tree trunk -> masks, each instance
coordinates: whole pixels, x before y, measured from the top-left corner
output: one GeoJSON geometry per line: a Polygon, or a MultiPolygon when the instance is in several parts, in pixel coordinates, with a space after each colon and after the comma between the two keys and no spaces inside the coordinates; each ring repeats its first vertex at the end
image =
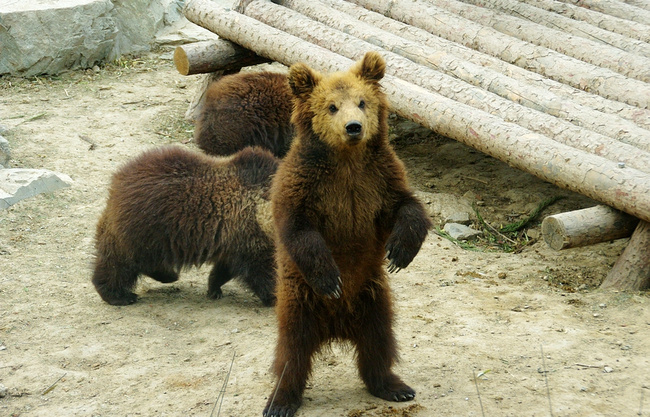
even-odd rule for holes
{"type": "Polygon", "coordinates": [[[549,216],[543,220],[541,227],[544,240],[552,249],[557,250],[585,246],[593,244],[627,237],[631,235],[639,221],[637,218],[603,205],[549,216]]]}
{"type": "MultiPolygon", "coordinates": [[[[381,83],[392,104],[392,108],[403,116],[451,138],[458,140],[496,158],[548,181],[598,200],[642,219],[650,220],[650,175],[632,168],[619,168],[617,164],[600,157],[577,150],[473,108],[459,103],[390,75],[386,75],[381,83]]],[[[298,62],[308,62],[314,68],[321,71],[345,70],[352,65],[352,61],[332,52],[295,37],[231,10],[220,8],[209,0],[191,0],[184,6],[184,14],[191,21],[202,26],[267,58],[289,65],[298,62]]]]}
{"type": "Polygon", "coordinates": [[[562,2],[571,4],[620,18],[633,21],[647,25],[650,20],[650,11],[618,1],[608,0],[558,0],[562,2]]]}
{"type": "MultiPolygon", "coordinates": [[[[576,49],[567,54],[586,61],[584,57],[589,52],[581,47],[586,45],[590,47],[589,51],[598,50],[598,54],[601,59],[603,53],[606,49],[612,58],[616,59],[621,50],[644,57],[645,62],[650,55],[650,44],[595,27],[584,22],[572,19],[514,0],[464,0],[468,3],[478,6],[490,8],[506,14],[512,15],[509,20],[518,22],[525,25],[516,29],[511,28],[505,33],[566,53],[557,48],[567,48],[565,33],[570,33],[580,38],[586,39],[590,42],[580,42],[576,39],[576,49]],[[542,25],[550,30],[538,38],[528,31],[536,27],[522,19],[528,19],[536,25],[542,25]],[[558,44],[558,38],[563,40],[558,44]],[[537,41],[531,38],[541,39],[537,41]]],[[[618,72],[625,73],[614,67],[625,65],[620,61],[615,66],[608,65],[608,67],[618,72]]],[[[491,26],[498,29],[507,27],[506,22],[501,22],[498,28],[492,24],[491,26]]],[[[495,19],[502,19],[504,15],[495,15],[495,19]]],[[[604,66],[595,62],[591,62],[597,65],[604,66]]]]}
{"type": "Polygon", "coordinates": [[[612,289],[624,291],[640,291],[650,289],[650,224],[646,221],[641,221],[634,232],[627,246],[604,281],[601,285],[600,289],[612,289]]]}
{"type": "MultiPolygon", "coordinates": [[[[524,2],[533,6],[553,12],[573,20],[579,20],[605,30],[621,34],[630,38],[640,40],[647,43],[650,42],[650,25],[634,22],[576,6],[569,4],[559,2],[555,0],[521,0],[524,2]]],[[[646,2],[646,4],[650,7],[650,3],[646,2]]]]}
{"type": "Polygon", "coordinates": [[[628,78],[611,70],[598,67],[564,55],[550,49],[534,45],[514,38],[466,19],[461,18],[446,11],[429,5],[420,0],[409,1],[399,0],[388,2],[377,0],[351,0],[356,3],[393,18],[422,28],[450,40],[470,46],[506,61],[535,71],[545,76],[576,87],[595,92],[600,95],[643,108],[650,108],[650,85],[642,81],[628,78]]]}
{"type": "Polygon", "coordinates": [[[189,75],[212,72],[222,70],[228,72],[236,72],[242,67],[264,63],[269,61],[257,55],[250,51],[224,39],[220,39],[213,41],[206,41],[193,43],[179,46],[175,49],[174,56],[174,64],[181,75],[189,75]]]}
{"type": "MultiPolygon", "coordinates": [[[[617,115],[628,120],[645,129],[650,129],[650,110],[643,109],[619,102],[610,100],[595,94],[592,94],[544,77],[536,73],[527,70],[459,44],[434,35],[424,30],[386,17],[382,15],[346,1],[338,0],[320,0],[330,7],[344,12],[363,22],[373,25],[398,36],[438,50],[444,51],[479,66],[499,72],[519,81],[535,85],[565,99],[573,101],[598,111],[617,115]]],[[[632,129],[629,134],[622,132],[618,135],[639,136],[637,127],[631,124],[627,127],[632,129]]]]}
{"type": "Polygon", "coordinates": [[[528,128],[548,135],[563,143],[604,156],[612,160],[626,162],[631,166],[641,168],[650,167],[650,153],[639,150],[650,151],[650,132],[612,115],[605,114],[560,98],[536,86],[514,80],[502,74],[456,58],[452,55],[402,38],[368,24],[359,21],[347,14],[327,7],[318,1],[296,0],[279,0],[280,4],[341,31],[335,32],[287,9],[273,5],[253,7],[261,3],[251,3],[246,10],[246,14],[268,24],[274,24],[278,28],[354,59],[371,49],[378,49],[349,35],[367,40],[374,45],[399,54],[410,60],[405,60],[389,55],[385,56],[396,70],[407,80],[469,105],[482,109],[528,128]],[[483,88],[502,97],[498,99],[469,87],[458,79],[483,88]],[[449,74],[452,78],[444,78],[437,72],[419,67],[411,62],[429,66],[449,74]],[[620,139],[633,146],[622,144],[601,134],[614,137],[626,131],[620,139]],[[569,125],[567,119],[577,125],[597,132],[601,135],[569,125]],[[502,99],[512,100],[529,108],[522,108],[502,99]],[[550,114],[540,115],[537,110],[550,114]]]}
{"type": "MultiPolygon", "coordinates": [[[[572,36],[558,30],[548,28],[542,25],[502,13],[453,0],[430,0],[426,2],[482,25],[496,29],[499,33],[508,35],[560,53],[603,68],[607,68],[620,74],[646,82],[650,82],[650,59],[634,55],[603,43],[598,43],[584,38],[572,36]]],[[[485,0],[492,7],[505,4],[502,0],[485,0]]],[[[470,0],[471,4],[477,2],[470,0]]]]}

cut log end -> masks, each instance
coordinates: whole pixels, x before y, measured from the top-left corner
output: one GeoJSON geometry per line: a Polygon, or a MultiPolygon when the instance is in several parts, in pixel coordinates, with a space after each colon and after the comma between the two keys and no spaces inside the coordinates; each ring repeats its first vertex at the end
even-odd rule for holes
{"type": "Polygon", "coordinates": [[[185,75],[189,75],[190,66],[187,54],[183,48],[179,46],[175,49],[173,59],[176,68],[180,74],[185,75]]]}

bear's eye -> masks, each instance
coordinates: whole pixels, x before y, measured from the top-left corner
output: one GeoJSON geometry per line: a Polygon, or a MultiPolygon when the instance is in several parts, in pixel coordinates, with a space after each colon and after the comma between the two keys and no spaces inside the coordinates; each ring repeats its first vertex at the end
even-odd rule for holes
{"type": "Polygon", "coordinates": [[[366,105],[365,101],[362,99],[359,104],[358,106],[360,109],[364,109],[366,105]]]}
{"type": "Polygon", "coordinates": [[[334,114],[335,113],[339,110],[338,109],[334,104],[330,104],[328,110],[329,108],[330,113],[334,114]]]}

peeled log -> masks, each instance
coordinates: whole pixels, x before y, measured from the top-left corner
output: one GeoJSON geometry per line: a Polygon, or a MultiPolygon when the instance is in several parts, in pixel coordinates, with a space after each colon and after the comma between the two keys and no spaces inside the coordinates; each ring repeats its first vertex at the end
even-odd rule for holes
{"type": "Polygon", "coordinates": [[[650,108],[650,84],[636,79],[632,79],[613,71],[569,57],[550,49],[528,43],[504,34],[490,27],[486,27],[420,0],[396,0],[389,2],[374,0],[351,0],[355,3],[395,19],[424,29],[434,34],[476,49],[561,82],[616,100],[642,108],[650,108]]]}
{"type": "MultiPolygon", "coordinates": [[[[393,76],[387,75],[381,82],[394,111],[407,118],[501,160],[516,168],[521,169],[557,185],[580,193],[650,222],[650,174],[629,167],[619,168],[617,164],[604,158],[580,151],[476,109],[456,102],[393,76]]],[[[310,66],[321,71],[345,70],[351,66],[353,61],[236,12],[219,7],[209,0],[190,0],[185,6],[183,12],[188,19],[197,24],[272,60],[288,65],[298,62],[309,62],[310,66]]]]}
{"type": "Polygon", "coordinates": [[[606,206],[596,206],[589,208],[553,215],[545,218],[542,223],[542,234],[545,241],[552,249],[557,250],[585,246],[606,241],[627,237],[631,235],[639,221],[637,218],[606,206]]]}
{"type": "Polygon", "coordinates": [[[613,289],[625,291],[640,291],[650,289],[650,223],[645,221],[641,221],[634,232],[627,246],[604,281],[601,285],[600,289],[613,289]]]}
{"type": "Polygon", "coordinates": [[[174,64],[181,75],[189,75],[219,71],[234,72],[243,67],[263,63],[269,62],[269,60],[259,56],[253,52],[238,45],[224,39],[220,39],[213,41],[206,41],[193,43],[179,46],[175,49],[174,56],[174,64]]]}

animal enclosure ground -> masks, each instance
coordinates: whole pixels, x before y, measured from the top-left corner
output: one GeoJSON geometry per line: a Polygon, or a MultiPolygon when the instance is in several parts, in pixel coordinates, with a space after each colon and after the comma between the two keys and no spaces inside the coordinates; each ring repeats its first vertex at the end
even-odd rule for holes
{"type": "MultiPolygon", "coordinates": [[[[150,55],[97,69],[35,79],[0,78],[0,118],[12,151],[11,167],[44,168],[69,174],[75,182],[71,188],[21,201],[0,214],[0,385],[0,414],[10,416],[210,416],[227,373],[232,367],[221,406],[220,416],[260,416],[274,382],[270,369],[276,332],[274,313],[237,281],[224,285],[224,299],[212,301],[206,298],[208,267],[186,271],[176,284],[162,284],[143,278],[137,289],[141,299],[133,306],[115,307],[103,303],[90,283],[94,228],[105,203],[110,176],[121,163],[151,147],[175,142],[196,149],[191,140],[193,126],[182,119],[199,79],[178,75],[170,60],[150,55]]],[[[413,403],[389,403],[371,396],[358,379],[351,350],[337,344],[318,358],[299,416],[595,416],[650,415],[650,304],[647,293],[600,292],[597,288],[625,246],[626,239],[556,253],[539,240],[539,219],[518,239],[529,242],[515,254],[497,250],[485,239],[477,244],[479,251],[466,250],[432,232],[410,267],[390,277],[396,304],[396,332],[402,358],[397,371],[418,393],[413,403]]],[[[485,221],[495,225],[518,221],[548,197],[565,196],[544,211],[541,216],[596,204],[588,199],[558,188],[453,141],[396,118],[392,119],[392,141],[408,169],[412,183],[424,199],[438,227],[444,214],[474,202],[485,221]]]]}

